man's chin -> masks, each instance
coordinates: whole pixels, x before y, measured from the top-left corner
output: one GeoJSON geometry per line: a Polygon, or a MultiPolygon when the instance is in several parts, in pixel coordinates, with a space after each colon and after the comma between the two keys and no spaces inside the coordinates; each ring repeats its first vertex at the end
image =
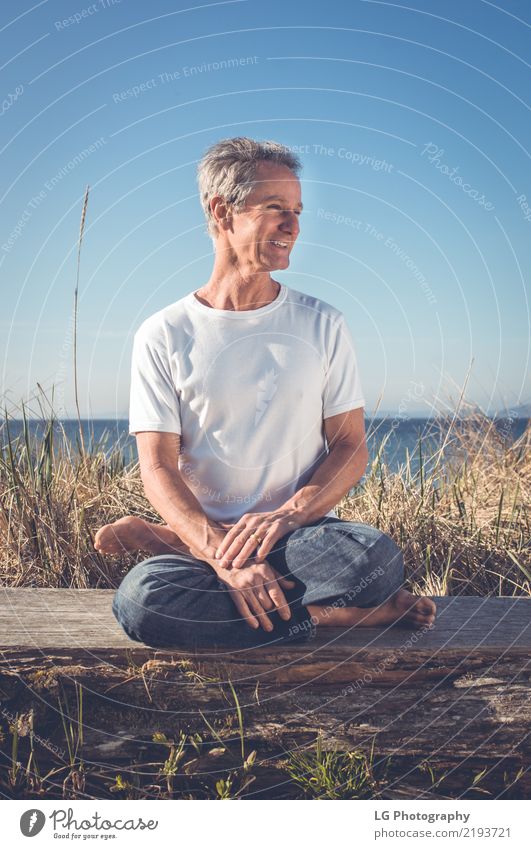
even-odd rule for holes
{"type": "Polygon", "coordinates": [[[273,261],[269,261],[265,264],[268,271],[272,271],[285,269],[285,268],[289,267],[290,259],[288,255],[284,259],[280,258],[273,261]]]}

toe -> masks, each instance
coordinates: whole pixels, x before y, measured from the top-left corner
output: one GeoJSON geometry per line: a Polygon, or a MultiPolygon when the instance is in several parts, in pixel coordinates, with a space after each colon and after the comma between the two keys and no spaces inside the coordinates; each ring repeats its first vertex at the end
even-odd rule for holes
{"type": "Polygon", "coordinates": [[[433,618],[431,614],[423,611],[417,611],[415,614],[415,620],[422,623],[433,620],[433,618]]]}
{"type": "Polygon", "coordinates": [[[420,614],[413,613],[410,617],[410,621],[414,622],[416,624],[423,624],[428,621],[428,617],[423,616],[420,614]]]}
{"type": "Polygon", "coordinates": [[[431,610],[432,609],[426,610],[417,606],[410,614],[410,620],[416,624],[421,625],[429,624],[430,625],[434,623],[435,617],[431,610]]]}

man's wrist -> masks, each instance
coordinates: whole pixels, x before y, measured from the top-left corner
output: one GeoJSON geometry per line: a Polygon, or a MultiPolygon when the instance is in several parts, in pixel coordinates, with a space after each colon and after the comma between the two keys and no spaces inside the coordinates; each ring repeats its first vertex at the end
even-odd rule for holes
{"type": "Polygon", "coordinates": [[[316,512],[317,503],[316,498],[319,492],[319,487],[303,487],[295,493],[288,501],[283,504],[281,509],[289,512],[291,516],[301,527],[310,523],[321,516],[326,514],[327,510],[320,513],[318,507],[316,512]]]}
{"type": "Polygon", "coordinates": [[[208,522],[201,532],[194,535],[195,539],[188,544],[191,552],[193,556],[210,563],[210,561],[216,561],[215,555],[218,547],[226,535],[226,531],[214,522],[208,522]]]}

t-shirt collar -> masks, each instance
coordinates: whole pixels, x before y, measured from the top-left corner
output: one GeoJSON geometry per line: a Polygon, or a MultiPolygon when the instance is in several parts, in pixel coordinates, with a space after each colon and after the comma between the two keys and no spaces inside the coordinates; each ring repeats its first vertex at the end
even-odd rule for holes
{"type": "Polygon", "coordinates": [[[186,298],[189,305],[195,309],[212,318],[226,318],[234,320],[239,320],[259,317],[275,310],[285,301],[288,289],[285,285],[279,283],[280,287],[279,291],[275,299],[265,306],[256,309],[246,310],[226,310],[210,307],[200,302],[195,296],[195,292],[191,292],[186,298]]]}

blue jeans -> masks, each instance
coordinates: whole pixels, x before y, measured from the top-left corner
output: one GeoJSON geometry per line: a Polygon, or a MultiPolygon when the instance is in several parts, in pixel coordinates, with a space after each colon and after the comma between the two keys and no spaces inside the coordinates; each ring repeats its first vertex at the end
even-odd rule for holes
{"type": "Polygon", "coordinates": [[[253,647],[277,642],[308,640],[314,636],[315,626],[307,609],[308,604],[329,605],[329,609],[348,606],[367,608],[383,604],[401,587],[404,577],[404,564],[401,550],[391,537],[367,524],[345,521],[332,517],[325,518],[290,532],[278,541],[266,559],[280,573],[296,582],[295,589],[284,590],[291,612],[291,618],[284,622],[276,611],[268,614],[274,627],[272,632],[251,628],[239,614],[227,589],[210,565],[191,556],[165,554],[152,557],[138,564],[125,576],[114,597],[112,609],[117,620],[130,638],[154,647],[185,648],[216,646],[253,647]]]}

